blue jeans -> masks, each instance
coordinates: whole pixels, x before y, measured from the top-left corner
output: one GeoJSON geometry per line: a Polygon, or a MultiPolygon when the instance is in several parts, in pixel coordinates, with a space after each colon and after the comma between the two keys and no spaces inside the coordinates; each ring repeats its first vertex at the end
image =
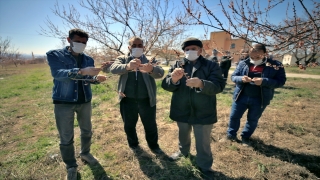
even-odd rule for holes
{"type": "Polygon", "coordinates": [[[81,150],[80,154],[88,154],[90,151],[92,132],[91,115],[92,113],[91,102],[80,104],[54,104],[54,111],[55,115],[57,130],[58,128],[60,139],[60,152],[67,169],[71,167],[77,167],[75,156],[74,147],[73,142],[74,144],[74,116],[76,112],[77,116],[77,120],[81,131],[80,137],[81,135],[81,150]]]}
{"type": "Polygon", "coordinates": [[[240,120],[245,112],[248,108],[247,119],[247,120],[242,132],[241,135],[244,138],[249,138],[254,132],[258,124],[258,121],[266,107],[266,105],[262,105],[261,101],[261,97],[249,97],[241,94],[237,101],[233,101],[230,115],[229,126],[227,132],[227,136],[236,137],[240,126],[240,120]]]}
{"type": "Polygon", "coordinates": [[[196,162],[198,167],[202,170],[206,171],[210,171],[213,163],[213,158],[210,145],[211,141],[211,132],[213,125],[213,124],[204,125],[198,124],[189,125],[188,123],[178,122],[177,123],[179,130],[179,148],[181,153],[185,156],[189,154],[191,143],[191,132],[193,127],[196,147],[197,156],[196,154],[196,162]]]}

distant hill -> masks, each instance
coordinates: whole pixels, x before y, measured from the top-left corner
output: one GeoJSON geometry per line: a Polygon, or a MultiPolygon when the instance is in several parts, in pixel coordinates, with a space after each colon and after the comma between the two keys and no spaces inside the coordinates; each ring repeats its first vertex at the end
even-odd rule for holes
{"type": "MultiPolygon", "coordinates": [[[[32,54],[31,53],[29,54],[21,54],[21,59],[32,59],[32,54]]],[[[45,54],[34,54],[34,58],[42,58],[46,56],[45,54]]]]}

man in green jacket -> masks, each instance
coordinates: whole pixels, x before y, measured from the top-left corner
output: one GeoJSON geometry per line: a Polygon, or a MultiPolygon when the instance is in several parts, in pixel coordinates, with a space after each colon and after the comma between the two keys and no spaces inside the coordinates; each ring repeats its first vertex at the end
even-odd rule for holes
{"type": "Polygon", "coordinates": [[[201,54],[203,45],[199,39],[193,38],[189,38],[182,43],[182,49],[185,53],[185,58],[181,61],[177,61],[175,65],[170,69],[168,74],[162,82],[162,87],[166,90],[172,92],[172,95],[170,111],[170,118],[175,121],[177,121],[179,132],[179,151],[170,156],[170,160],[176,160],[183,156],[187,157],[189,154],[191,142],[191,130],[194,130],[197,155],[196,160],[197,165],[205,177],[205,179],[213,179],[213,173],[211,167],[213,163],[213,159],[210,144],[210,137],[213,124],[217,121],[216,98],[216,94],[222,92],[225,86],[225,83],[221,75],[221,71],[218,63],[205,59],[201,54]]]}
{"type": "Polygon", "coordinates": [[[158,144],[158,134],[156,120],[156,87],[155,78],[160,78],[164,76],[164,71],[161,66],[154,65],[150,62],[143,53],[144,50],[143,41],[140,37],[134,37],[129,40],[129,44],[128,48],[130,52],[128,56],[122,56],[117,58],[110,68],[111,73],[120,75],[118,86],[118,90],[120,102],[120,111],[124,124],[124,129],[127,136],[127,140],[130,148],[136,150],[140,148],[136,131],[136,125],[139,115],[144,127],[146,140],[150,149],[156,154],[163,154],[163,153],[158,144]]]}

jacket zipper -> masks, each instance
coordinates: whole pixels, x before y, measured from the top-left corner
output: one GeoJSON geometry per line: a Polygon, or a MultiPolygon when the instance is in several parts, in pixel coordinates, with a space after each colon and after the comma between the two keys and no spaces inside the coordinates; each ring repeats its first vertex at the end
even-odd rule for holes
{"type": "MultiPolygon", "coordinates": [[[[263,96],[262,87],[260,84],[261,96],[261,108],[263,108],[263,99],[264,101],[263,96]]],[[[263,71],[265,70],[265,66],[261,74],[261,78],[263,78],[263,71]]]]}
{"type": "MultiPolygon", "coordinates": [[[[83,93],[85,98],[85,102],[87,102],[87,99],[84,87],[83,82],[81,84],[83,85],[81,86],[83,90],[83,93]]],[[[73,55],[72,57],[75,61],[77,65],[78,68],[81,68],[81,64],[78,64],[78,60],[75,59],[73,55]]],[[[77,90],[77,102],[79,99],[79,90],[78,88],[77,90]]],[[[78,87],[78,85],[77,83],[77,89],[78,87]]],[[[80,81],[76,82],[79,83],[79,82],[80,81]]]]}
{"type": "MultiPolygon", "coordinates": [[[[244,87],[245,86],[243,86],[235,99],[236,102],[241,93],[244,87]]],[[[249,67],[246,65],[248,68],[248,70],[246,75],[248,76],[249,72],[249,67]]]]}

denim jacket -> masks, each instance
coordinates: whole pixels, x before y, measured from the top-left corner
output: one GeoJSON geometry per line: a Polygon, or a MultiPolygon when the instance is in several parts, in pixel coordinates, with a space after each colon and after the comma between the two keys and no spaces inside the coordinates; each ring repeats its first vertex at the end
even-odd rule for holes
{"type": "MultiPolygon", "coordinates": [[[[275,60],[267,59],[267,61],[263,64],[264,68],[262,74],[263,82],[262,80],[261,89],[262,105],[269,105],[271,100],[273,99],[274,93],[274,89],[277,88],[281,87],[285,84],[286,80],[286,76],[285,71],[283,66],[280,62],[275,60]]],[[[248,76],[249,72],[250,58],[247,59],[239,62],[238,66],[237,67],[231,76],[231,80],[236,83],[236,85],[233,96],[233,100],[236,101],[239,96],[240,95],[245,84],[245,83],[242,82],[242,78],[245,74],[246,75],[248,76]]]]}
{"type": "MultiPolygon", "coordinates": [[[[68,46],[62,49],[52,50],[47,52],[47,60],[50,67],[54,85],[52,91],[52,99],[54,100],[68,102],[77,102],[78,98],[78,84],[77,86],[78,81],[73,79],[89,79],[89,81],[85,81],[89,84],[83,86],[85,97],[85,101],[87,102],[91,101],[92,97],[92,93],[90,84],[92,83],[97,84],[97,82],[90,82],[95,78],[91,76],[85,76],[78,74],[79,69],[76,60],[68,50],[68,46]]],[[[80,67],[82,68],[89,67],[94,67],[94,60],[86,54],[83,54],[83,58],[82,63],[80,67]]]]}

